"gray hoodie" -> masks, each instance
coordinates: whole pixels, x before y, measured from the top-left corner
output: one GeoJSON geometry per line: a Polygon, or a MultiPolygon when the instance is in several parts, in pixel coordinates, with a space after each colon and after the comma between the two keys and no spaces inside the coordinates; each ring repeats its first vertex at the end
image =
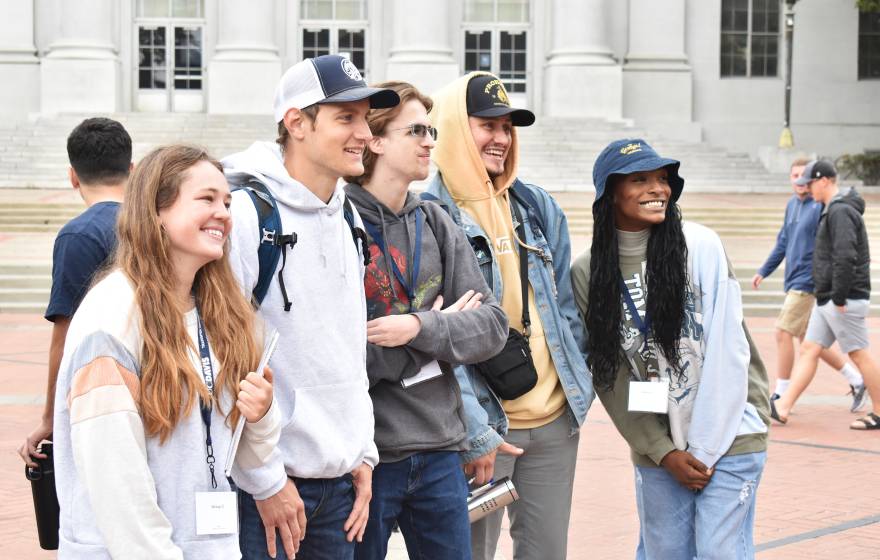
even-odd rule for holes
{"type": "Polygon", "coordinates": [[[420,451],[467,450],[466,429],[459,387],[449,365],[475,363],[493,356],[503,348],[507,337],[508,321],[484,280],[466,237],[441,207],[408,193],[402,212],[395,213],[358,185],[349,183],[344,190],[365,222],[375,225],[406,282],[410,283],[417,215],[421,213],[422,231],[419,269],[412,303],[403,285],[395,279],[392,267],[375,239],[370,238],[371,263],[367,268],[364,279],[368,319],[413,312],[421,321],[420,333],[405,346],[390,348],[367,344],[367,368],[375,418],[375,439],[382,462],[398,461],[420,451]],[[445,308],[469,290],[484,294],[483,305],[475,310],[447,314],[430,310],[437,296],[442,294],[445,308]],[[400,380],[417,374],[421,367],[434,360],[440,361],[443,376],[403,389],[400,380]]]}

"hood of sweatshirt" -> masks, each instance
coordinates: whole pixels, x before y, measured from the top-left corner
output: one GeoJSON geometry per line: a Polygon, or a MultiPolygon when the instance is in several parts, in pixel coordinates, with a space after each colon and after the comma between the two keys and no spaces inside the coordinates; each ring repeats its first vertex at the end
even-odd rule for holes
{"type": "Polygon", "coordinates": [[[473,72],[457,79],[433,96],[434,106],[430,114],[433,124],[440,132],[432,157],[438,167],[445,186],[458,207],[469,214],[483,229],[493,247],[494,258],[498,262],[502,276],[503,292],[500,297],[502,306],[510,317],[520,317],[522,313],[522,298],[519,280],[519,258],[516,252],[518,240],[513,228],[508,190],[516,178],[518,157],[517,127],[512,128],[511,141],[503,173],[495,178],[489,177],[470,129],[466,105],[467,85],[472,78],[487,74],[483,72],[473,72]]]}
{"type": "Polygon", "coordinates": [[[280,146],[276,142],[261,141],[254,143],[244,151],[226,157],[221,161],[227,179],[231,185],[241,185],[255,179],[267,185],[278,203],[303,211],[323,211],[328,214],[334,214],[341,210],[344,199],[343,185],[338,184],[329,202],[325,203],[301,183],[291,177],[285,166],[280,146]]]}
{"type": "Polygon", "coordinates": [[[843,191],[832,199],[828,205],[828,210],[832,205],[839,204],[845,204],[855,209],[860,215],[864,215],[865,209],[865,201],[859,194],[854,187],[850,187],[845,191],[843,191]]]}

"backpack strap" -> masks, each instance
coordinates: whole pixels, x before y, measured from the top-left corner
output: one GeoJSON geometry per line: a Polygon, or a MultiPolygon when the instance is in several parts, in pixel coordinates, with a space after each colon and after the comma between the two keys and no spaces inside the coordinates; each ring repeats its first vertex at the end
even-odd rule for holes
{"type": "Polygon", "coordinates": [[[355,225],[353,208],[349,198],[345,196],[343,204],[343,214],[351,232],[356,248],[359,244],[363,257],[363,263],[366,268],[371,262],[371,258],[368,246],[368,240],[366,232],[361,228],[355,225]]]}
{"type": "Polygon", "coordinates": [[[294,231],[290,234],[283,234],[281,220],[276,201],[265,184],[255,180],[234,188],[233,190],[245,190],[251,198],[257,212],[261,238],[257,253],[259,264],[258,279],[252,293],[252,299],[256,307],[260,306],[266,295],[279,260],[283,262],[278,273],[278,279],[284,303],[284,310],[289,313],[292,303],[289,298],[284,284],[283,271],[286,265],[286,252],[288,247],[293,248],[297,241],[297,235],[294,231]]]}
{"type": "Polygon", "coordinates": [[[510,190],[515,199],[528,210],[532,210],[531,214],[533,214],[535,218],[538,227],[546,239],[546,230],[544,218],[541,212],[539,202],[533,193],[517,177],[511,187],[510,190]]]}

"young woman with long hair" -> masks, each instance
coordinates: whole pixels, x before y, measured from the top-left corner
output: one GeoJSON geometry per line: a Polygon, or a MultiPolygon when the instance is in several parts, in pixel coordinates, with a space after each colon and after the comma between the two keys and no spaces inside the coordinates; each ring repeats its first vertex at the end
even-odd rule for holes
{"type": "Polygon", "coordinates": [[[614,141],[600,155],[594,167],[593,238],[591,248],[574,262],[572,273],[575,297],[588,333],[588,361],[596,391],[617,428],[630,446],[635,469],[637,504],[641,527],[637,559],[655,560],[703,557],[740,559],[753,558],[752,535],[756,490],[765,463],[769,409],[766,371],[743,323],[741,295],[717,233],[695,223],[683,222],[677,202],[684,185],[678,161],[660,157],[645,141],[636,139],[614,141]]]}
{"type": "Polygon", "coordinates": [[[226,456],[234,427],[242,414],[247,420],[235,464],[252,468],[265,462],[273,452],[281,422],[272,401],[271,373],[265,378],[254,373],[259,357],[253,310],[240,291],[227,261],[230,193],[219,164],[200,148],[169,145],[146,154],[130,178],[118,220],[118,245],[114,268],[88,292],[71,323],[59,377],[55,421],[56,474],[61,515],[59,558],[239,558],[236,505],[230,482],[225,478],[226,456]]]}

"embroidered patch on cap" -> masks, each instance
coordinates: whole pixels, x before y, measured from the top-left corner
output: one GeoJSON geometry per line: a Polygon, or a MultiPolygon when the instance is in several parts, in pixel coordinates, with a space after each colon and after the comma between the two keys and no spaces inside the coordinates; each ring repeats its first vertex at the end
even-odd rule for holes
{"type": "Polygon", "coordinates": [[[361,81],[362,77],[358,70],[349,59],[342,59],[341,64],[342,70],[347,74],[350,79],[357,81],[361,81]]]}
{"type": "Polygon", "coordinates": [[[633,153],[640,152],[642,148],[640,143],[630,143],[619,150],[622,155],[629,155],[633,153]]]}

